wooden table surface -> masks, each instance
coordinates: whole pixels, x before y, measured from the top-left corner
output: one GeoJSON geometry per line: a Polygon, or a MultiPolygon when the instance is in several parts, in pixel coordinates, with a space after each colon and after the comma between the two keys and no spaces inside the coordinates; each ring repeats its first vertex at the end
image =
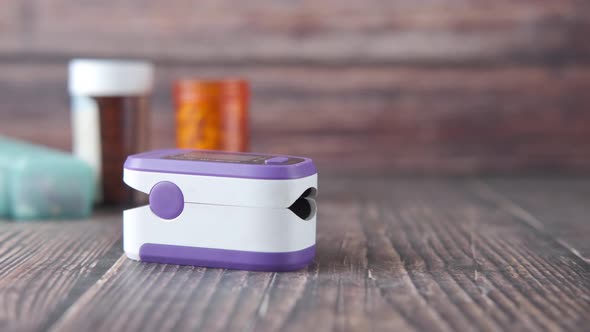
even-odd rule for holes
{"type": "Polygon", "coordinates": [[[98,211],[90,221],[62,222],[6,223],[0,224],[0,331],[7,331],[132,331],[237,330],[241,331],[404,330],[439,331],[466,330],[590,330],[590,179],[527,177],[497,178],[371,178],[322,178],[320,185],[317,254],[315,262],[306,269],[291,273],[264,273],[144,263],[128,260],[122,255],[121,212],[98,211]]]}

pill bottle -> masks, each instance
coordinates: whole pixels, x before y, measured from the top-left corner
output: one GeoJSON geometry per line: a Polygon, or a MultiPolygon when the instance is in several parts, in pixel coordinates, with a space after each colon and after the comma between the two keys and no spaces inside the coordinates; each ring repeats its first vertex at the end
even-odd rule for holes
{"type": "Polygon", "coordinates": [[[141,61],[90,59],[74,59],[69,64],[69,91],[71,99],[72,146],[73,154],[91,165],[96,183],[96,202],[108,205],[127,205],[133,203],[133,192],[122,181],[123,164],[127,156],[148,150],[149,112],[150,97],[153,85],[153,67],[150,63],[141,61]]]}
{"type": "Polygon", "coordinates": [[[176,139],[177,147],[184,148],[232,151],[248,151],[249,145],[248,111],[249,101],[249,87],[247,81],[238,79],[203,80],[199,79],[178,79],[173,84],[173,94],[175,107],[176,127],[176,139]]]}

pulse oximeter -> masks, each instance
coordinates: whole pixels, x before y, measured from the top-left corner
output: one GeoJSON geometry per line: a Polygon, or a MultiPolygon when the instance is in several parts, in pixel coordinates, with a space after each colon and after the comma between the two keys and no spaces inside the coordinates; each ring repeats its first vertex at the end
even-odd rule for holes
{"type": "Polygon", "coordinates": [[[149,205],[126,210],[123,214],[124,251],[129,259],[150,262],[222,268],[265,271],[288,271],[300,269],[308,265],[315,257],[316,220],[317,171],[312,159],[300,157],[198,150],[171,149],[153,151],[129,156],[124,165],[124,182],[131,187],[149,195],[149,205]]]}

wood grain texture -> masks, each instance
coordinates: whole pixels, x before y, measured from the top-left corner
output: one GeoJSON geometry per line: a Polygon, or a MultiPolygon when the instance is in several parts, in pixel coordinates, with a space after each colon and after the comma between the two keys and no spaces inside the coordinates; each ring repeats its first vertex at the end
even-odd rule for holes
{"type": "Polygon", "coordinates": [[[72,305],[52,327],[53,331],[95,330],[99,331],[224,330],[280,331],[325,330],[389,330],[444,331],[465,330],[584,331],[590,322],[590,265],[544,230],[533,227],[519,216],[504,209],[504,203],[486,196],[480,180],[375,178],[324,179],[319,205],[318,253],[314,264],[302,271],[291,273],[259,273],[140,263],[121,258],[102,278],[72,305]]]}
{"type": "Polygon", "coordinates": [[[588,238],[590,231],[590,223],[588,219],[590,212],[590,183],[584,178],[575,178],[566,180],[550,177],[540,182],[538,178],[501,179],[490,179],[483,182],[490,187],[484,186],[482,191],[484,195],[496,200],[502,204],[506,210],[523,219],[532,226],[545,231],[590,263],[590,242],[588,238]]]}
{"type": "Polygon", "coordinates": [[[24,43],[24,39],[30,32],[30,26],[31,22],[26,13],[27,6],[21,1],[14,1],[6,1],[2,2],[3,8],[0,12],[0,29],[1,33],[0,42],[0,54],[4,54],[8,51],[22,48],[27,43],[24,43]]]}
{"type": "Polygon", "coordinates": [[[152,59],[158,66],[154,110],[154,147],[170,147],[174,142],[169,89],[172,79],[180,77],[245,77],[252,82],[254,90],[252,110],[252,149],[263,152],[300,154],[313,157],[322,169],[341,174],[366,172],[468,174],[486,172],[548,171],[553,172],[586,172],[590,169],[589,140],[589,103],[590,3],[582,0],[470,1],[445,0],[439,1],[326,0],[278,1],[265,0],[243,1],[138,1],[6,0],[0,15],[0,133],[68,149],[70,137],[65,64],[70,57],[134,57],[152,59]]]}
{"type": "MultiPolygon", "coordinates": [[[[252,151],[312,156],[322,170],[335,173],[364,172],[448,173],[509,172],[528,170],[566,172],[582,172],[590,169],[590,127],[584,125],[590,121],[590,96],[587,92],[590,70],[587,66],[526,66],[448,68],[444,67],[351,66],[277,65],[195,66],[164,64],[158,67],[157,86],[154,101],[152,147],[161,148],[174,146],[174,128],[170,86],[174,78],[190,76],[242,76],[252,81],[253,99],[251,114],[252,151]]],[[[0,92],[3,110],[0,114],[0,133],[66,149],[70,146],[69,118],[65,63],[36,64],[18,63],[0,65],[0,92]]]]}
{"type": "Polygon", "coordinates": [[[40,331],[45,330],[56,321],[71,304],[99,279],[121,253],[120,246],[120,226],[113,222],[114,217],[103,215],[100,222],[74,222],[12,223],[0,222],[0,331],[40,331]]]}
{"type": "Polygon", "coordinates": [[[26,13],[21,20],[6,20],[8,37],[26,42],[1,44],[0,53],[7,55],[42,54],[73,56],[84,54],[107,56],[137,56],[158,59],[193,61],[299,61],[439,62],[558,61],[587,61],[590,51],[590,44],[585,37],[590,30],[590,8],[586,2],[577,0],[503,1],[386,1],[374,0],[361,2],[332,0],[318,1],[192,1],[93,1],[53,0],[40,2],[9,0],[8,14],[26,13]],[[21,1],[27,10],[19,10],[21,1]]]}

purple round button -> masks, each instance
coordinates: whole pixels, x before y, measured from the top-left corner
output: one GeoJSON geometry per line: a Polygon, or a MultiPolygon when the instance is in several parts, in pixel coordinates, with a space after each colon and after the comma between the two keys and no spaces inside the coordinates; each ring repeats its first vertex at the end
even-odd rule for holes
{"type": "Polygon", "coordinates": [[[167,181],[162,181],[154,185],[151,190],[149,196],[149,204],[152,211],[155,214],[160,218],[169,220],[177,217],[182,213],[184,206],[184,197],[182,192],[178,186],[171,182],[167,181]]]}

